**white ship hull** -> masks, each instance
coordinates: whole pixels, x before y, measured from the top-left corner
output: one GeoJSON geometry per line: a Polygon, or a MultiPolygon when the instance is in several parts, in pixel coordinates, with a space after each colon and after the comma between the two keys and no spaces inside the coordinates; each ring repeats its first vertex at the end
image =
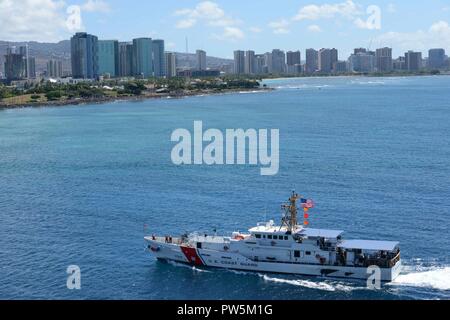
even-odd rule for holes
{"type": "MultiPolygon", "coordinates": [[[[185,247],[175,244],[163,243],[146,238],[149,244],[149,248],[153,248],[153,253],[157,259],[182,263],[200,267],[218,268],[236,270],[255,272],[289,274],[335,278],[354,279],[366,280],[371,276],[372,272],[368,272],[368,268],[363,267],[341,266],[299,263],[291,262],[279,262],[255,261],[248,258],[239,253],[185,247]]],[[[391,282],[401,273],[401,259],[391,268],[380,268],[381,274],[380,280],[384,282],[391,282]]]]}

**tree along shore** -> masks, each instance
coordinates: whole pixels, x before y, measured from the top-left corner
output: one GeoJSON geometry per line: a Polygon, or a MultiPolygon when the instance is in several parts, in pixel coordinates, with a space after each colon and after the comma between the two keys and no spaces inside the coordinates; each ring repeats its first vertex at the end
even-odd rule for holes
{"type": "Polygon", "coordinates": [[[48,106],[72,105],[127,100],[139,100],[157,98],[177,98],[200,95],[230,93],[244,91],[258,91],[271,89],[261,85],[258,79],[236,78],[218,78],[190,80],[183,78],[173,78],[169,79],[125,80],[106,80],[99,82],[82,82],[75,84],[61,84],[42,81],[37,84],[26,86],[22,89],[14,87],[0,86],[0,108],[14,108],[48,106]]]}

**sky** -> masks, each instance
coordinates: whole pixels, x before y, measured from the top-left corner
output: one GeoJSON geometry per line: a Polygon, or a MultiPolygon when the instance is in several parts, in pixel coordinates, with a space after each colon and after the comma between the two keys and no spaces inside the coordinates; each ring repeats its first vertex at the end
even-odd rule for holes
{"type": "Polygon", "coordinates": [[[310,48],[336,47],[341,59],[345,59],[357,46],[372,49],[386,46],[393,47],[395,57],[409,50],[423,51],[425,57],[429,48],[441,47],[450,53],[450,0],[413,1],[409,0],[250,0],[181,0],[0,0],[0,40],[54,42],[70,38],[74,32],[83,31],[96,35],[101,39],[116,39],[125,42],[137,37],[149,37],[166,40],[166,51],[186,52],[186,37],[188,39],[190,53],[200,49],[206,50],[209,56],[232,58],[234,50],[254,50],[260,54],[276,48],[287,50],[303,50],[310,48]]]}

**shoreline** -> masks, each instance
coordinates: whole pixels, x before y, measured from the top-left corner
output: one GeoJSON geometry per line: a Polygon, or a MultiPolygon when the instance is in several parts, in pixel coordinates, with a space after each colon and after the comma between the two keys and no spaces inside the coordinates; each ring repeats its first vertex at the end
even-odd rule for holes
{"type": "MultiPolygon", "coordinates": [[[[218,95],[242,93],[261,92],[268,92],[275,91],[277,88],[265,87],[258,87],[256,88],[240,88],[220,90],[205,89],[198,91],[188,91],[169,93],[148,93],[137,96],[106,96],[95,98],[78,98],[70,100],[47,101],[28,103],[7,104],[1,101],[0,102],[0,111],[4,110],[30,108],[57,107],[85,105],[90,104],[105,104],[113,102],[129,101],[136,102],[154,99],[180,99],[190,97],[210,95],[218,95]]],[[[337,78],[349,78],[353,77],[360,78],[393,78],[397,77],[401,78],[408,77],[423,77],[446,76],[450,76],[450,73],[442,73],[440,74],[407,74],[373,75],[361,74],[326,76],[322,76],[318,75],[314,76],[305,76],[283,77],[265,78],[259,79],[262,83],[266,82],[290,79],[337,78]]]]}
{"type": "Polygon", "coordinates": [[[255,92],[270,92],[276,90],[272,88],[242,88],[238,89],[232,89],[219,91],[209,90],[191,92],[175,93],[164,93],[158,94],[158,93],[136,96],[108,97],[82,99],[82,98],[70,100],[58,101],[50,101],[21,104],[4,104],[0,101],[0,110],[32,108],[54,107],[75,106],[92,104],[95,105],[105,104],[113,102],[129,101],[136,102],[155,99],[179,99],[191,97],[196,97],[208,95],[214,95],[235,94],[243,92],[248,93],[255,92]]]}
{"type": "Polygon", "coordinates": [[[354,77],[356,78],[360,77],[365,78],[400,78],[419,77],[423,77],[446,76],[450,76],[450,71],[449,73],[431,74],[385,74],[350,74],[328,75],[318,75],[304,76],[280,77],[275,77],[271,78],[269,77],[260,79],[262,82],[267,81],[275,80],[298,79],[306,79],[341,78],[350,78],[354,77]]]}

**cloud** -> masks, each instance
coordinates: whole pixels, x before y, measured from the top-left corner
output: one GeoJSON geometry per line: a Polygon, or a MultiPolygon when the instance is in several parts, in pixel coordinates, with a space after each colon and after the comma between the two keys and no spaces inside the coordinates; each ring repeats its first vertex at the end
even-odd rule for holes
{"type": "Polygon", "coordinates": [[[293,19],[295,21],[310,20],[329,19],[334,18],[339,16],[344,17],[348,19],[353,19],[358,16],[362,14],[360,6],[356,4],[351,0],[346,1],[341,3],[335,4],[312,5],[308,5],[301,8],[297,14],[293,19]]]}
{"type": "Polygon", "coordinates": [[[274,34],[286,34],[290,33],[290,31],[288,27],[290,26],[290,22],[289,21],[285,19],[280,19],[282,20],[270,22],[268,26],[272,29],[274,34]]]}
{"type": "Polygon", "coordinates": [[[178,21],[176,25],[176,28],[181,29],[187,29],[192,27],[196,24],[196,20],[194,19],[185,19],[178,21]]]}
{"type": "Polygon", "coordinates": [[[311,25],[307,27],[308,31],[318,33],[318,32],[322,32],[321,28],[319,27],[321,26],[315,25],[311,25]]]}
{"type": "Polygon", "coordinates": [[[450,35],[450,28],[449,24],[445,21],[438,21],[431,26],[429,30],[430,33],[434,33],[439,34],[444,37],[448,38],[450,35]]]}
{"type": "Polygon", "coordinates": [[[398,32],[388,32],[377,37],[374,41],[381,44],[390,46],[395,45],[396,49],[406,51],[414,49],[424,52],[433,47],[450,49],[450,26],[448,22],[444,21],[438,21],[431,25],[427,31],[420,30],[413,32],[406,33],[398,32]]]}
{"type": "Polygon", "coordinates": [[[224,34],[223,32],[223,37],[227,39],[236,40],[242,39],[245,37],[243,32],[239,28],[233,27],[225,27],[224,34]]]}
{"type": "Polygon", "coordinates": [[[106,13],[111,11],[111,9],[108,3],[102,0],[88,0],[87,2],[82,5],[81,4],[81,9],[88,12],[97,12],[106,13]]]}
{"type": "Polygon", "coordinates": [[[360,18],[358,18],[354,20],[354,25],[360,29],[372,29],[371,25],[366,21],[360,18]]]}
{"type": "Polygon", "coordinates": [[[90,13],[95,12],[106,12],[111,11],[108,3],[102,0],[88,0],[81,5],[67,5],[64,0],[0,0],[0,39],[12,41],[28,41],[51,42],[59,41],[68,38],[73,32],[80,31],[84,29],[80,12],[85,11],[90,13]]]}
{"type": "Polygon", "coordinates": [[[254,33],[261,33],[263,30],[261,28],[257,27],[250,27],[249,30],[254,33]]]}
{"type": "Polygon", "coordinates": [[[173,14],[183,18],[177,22],[177,28],[190,28],[197,24],[200,21],[206,22],[207,25],[219,27],[225,27],[234,25],[239,24],[239,20],[237,20],[227,15],[223,9],[216,3],[211,1],[203,1],[198,4],[194,9],[184,9],[178,10],[173,14]]]}
{"type": "Polygon", "coordinates": [[[244,32],[240,29],[236,27],[225,27],[222,34],[213,34],[212,37],[218,40],[228,40],[233,42],[244,39],[246,37],[245,36],[244,32]]]}
{"type": "Polygon", "coordinates": [[[388,13],[395,13],[397,10],[395,4],[391,3],[389,3],[387,9],[388,13]]]}
{"type": "Polygon", "coordinates": [[[245,36],[244,32],[237,26],[242,22],[239,20],[234,18],[226,13],[217,3],[210,1],[202,1],[193,8],[186,8],[175,11],[174,15],[181,18],[176,23],[175,27],[179,29],[189,29],[200,23],[210,27],[220,28],[224,29],[221,35],[214,34],[213,37],[220,39],[232,40],[233,41],[243,39],[245,36]]]}
{"type": "Polygon", "coordinates": [[[69,32],[66,25],[65,5],[63,1],[49,0],[0,0],[0,37],[2,40],[19,41],[27,41],[31,40],[40,41],[55,41],[62,40],[69,32]]]}
{"type": "Polygon", "coordinates": [[[368,6],[366,10],[359,4],[356,3],[351,0],[347,0],[341,3],[329,4],[327,3],[319,5],[308,5],[301,7],[296,15],[292,19],[292,21],[308,21],[306,20],[314,21],[324,19],[334,19],[337,25],[341,25],[341,21],[338,18],[352,21],[357,28],[371,30],[379,30],[381,27],[381,10],[379,6],[373,5],[368,6]]]}

